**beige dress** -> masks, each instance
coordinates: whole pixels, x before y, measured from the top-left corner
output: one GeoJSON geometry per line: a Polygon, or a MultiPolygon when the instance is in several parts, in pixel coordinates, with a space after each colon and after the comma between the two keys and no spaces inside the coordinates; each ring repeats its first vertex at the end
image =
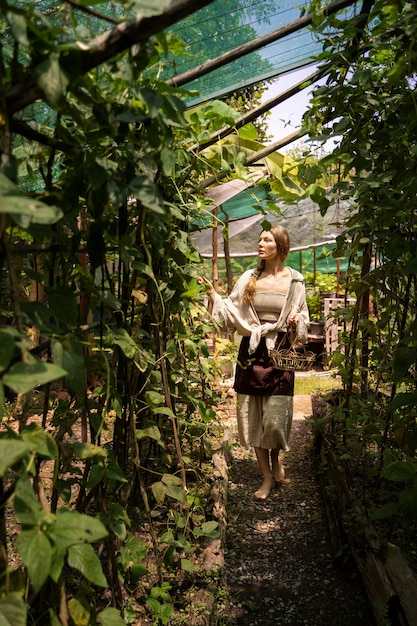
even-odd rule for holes
{"type": "MultiPolygon", "coordinates": [[[[240,443],[247,448],[255,447],[269,449],[277,449],[289,450],[289,439],[291,430],[293,411],[294,374],[272,368],[264,340],[260,342],[255,354],[247,355],[247,342],[244,337],[241,344],[238,360],[235,387],[237,391],[237,406],[238,428],[240,443]]],[[[267,290],[257,290],[254,298],[253,305],[262,323],[276,321],[279,317],[280,313],[285,302],[286,294],[277,291],[267,290]]],[[[280,333],[277,342],[282,337],[280,333]]]]}

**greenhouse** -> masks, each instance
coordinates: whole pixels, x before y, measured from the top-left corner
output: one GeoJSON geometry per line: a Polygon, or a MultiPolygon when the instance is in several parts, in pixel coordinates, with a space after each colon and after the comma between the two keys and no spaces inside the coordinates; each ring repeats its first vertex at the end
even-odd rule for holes
{"type": "Polygon", "coordinates": [[[0,624],[53,626],[138,625],[243,626],[416,625],[417,549],[414,529],[417,517],[416,208],[416,1],[314,0],[298,3],[283,0],[2,0],[0,7],[1,42],[0,139],[0,471],[0,624]],[[295,97],[308,94],[308,103],[295,130],[283,113],[283,132],[270,132],[269,116],[295,97]]]}

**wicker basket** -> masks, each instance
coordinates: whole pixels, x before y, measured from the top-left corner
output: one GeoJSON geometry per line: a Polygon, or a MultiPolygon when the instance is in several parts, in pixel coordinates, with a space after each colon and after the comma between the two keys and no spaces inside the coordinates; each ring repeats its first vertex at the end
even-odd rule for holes
{"type": "Polygon", "coordinates": [[[292,345],[289,349],[275,349],[270,351],[270,357],[274,368],[282,370],[293,371],[307,371],[313,366],[316,359],[315,353],[308,351],[304,348],[302,352],[296,351],[292,345]]]}

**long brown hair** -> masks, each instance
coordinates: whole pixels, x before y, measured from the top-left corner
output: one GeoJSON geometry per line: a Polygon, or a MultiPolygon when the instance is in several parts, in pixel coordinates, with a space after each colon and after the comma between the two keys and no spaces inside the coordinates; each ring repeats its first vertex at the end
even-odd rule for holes
{"type": "MultiPolygon", "coordinates": [[[[286,229],[280,225],[271,226],[270,231],[274,238],[277,246],[277,250],[283,262],[288,255],[290,248],[290,240],[289,235],[286,229]]],[[[256,282],[264,269],[265,265],[265,261],[261,260],[255,270],[246,287],[243,295],[243,299],[246,304],[250,304],[252,302],[256,289],[256,282]]]]}

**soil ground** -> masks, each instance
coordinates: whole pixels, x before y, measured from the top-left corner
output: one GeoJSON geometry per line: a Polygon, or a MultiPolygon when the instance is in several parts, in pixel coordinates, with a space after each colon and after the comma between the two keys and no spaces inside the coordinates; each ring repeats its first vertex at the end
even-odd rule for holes
{"type": "MultiPolygon", "coordinates": [[[[311,415],[311,396],[295,396],[294,420],[291,438],[291,451],[285,454],[285,468],[288,482],[274,489],[266,501],[259,501],[253,495],[260,484],[261,479],[254,453],[232,445],[229,476],[227,536],[225,550],[224,583],[225,599],[217,608],[217,619],[210,623],[246,626],[374,626],[374,619],[355,564],[347,547],[344,557],[336,562],[331,555],[325,515],[312,452],[312,434],[308,419],[311,415]]],[[[226,432],[225,439],[231,444],[237,442],[236,421],[234,411],[234,399],[232,393],[224,421],[226,432]]]]}

